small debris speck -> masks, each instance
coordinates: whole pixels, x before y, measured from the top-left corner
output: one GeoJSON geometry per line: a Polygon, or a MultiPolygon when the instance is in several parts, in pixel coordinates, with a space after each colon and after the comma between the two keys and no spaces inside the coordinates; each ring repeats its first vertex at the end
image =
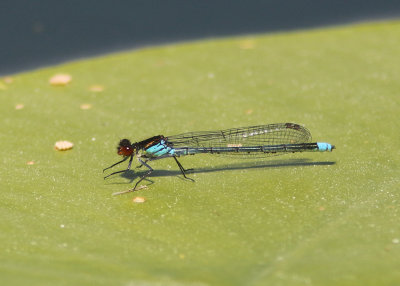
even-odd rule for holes
{"type": "Polygon", "coordinates": [[[15,107],[16,110],[20,110],[24,108],[24,105],[22,104],[17,104],[15,107]]]}
{"type": "Polygon", "coordinates": [[[25,164],[29,165],[33,165],[36,163],[33,161],[29,161],[25,164]]]}
{"type": "Polygon", "coordinates": [[[133,202],[138,203],[144,203],[145,202],[145,198],[143,197],[135,197],[134,199],[133,197],[133,202]]]}
{"type": "Polygon", "coordinates": [[[65,226],[66,225],[62,224],[61,223],[60,228],[64,228],[65,226]]]}
{"type": "Polygon", "coordinates": [[[4,83],[9,84],[11,84],[13,82],[13,78],[9,76],[7,76],[3,78],[4,83]]]}
{"type": "Polygon", "coordinates": [[[104,86],[100,85],[93,85],[89,87],[89,91],[96,92],[100,92],[104,91],[104,86]]]}
{"type": "Polygon", "coordinates": [[[143,185],[139,186],[139,187],[135,189],[131,189],[119,192],[116,192],[111,195],[115,196],[120,195],[132,192],[138,191],[143,189],[147,189],[148,188],[147,185],[143,185]]]}
{"type": "Polygon", "coordinates": [[[64,86],[71,82],[72,78],[72,76],[68,74],[56,74],[49,79],[49,83],[54,86],[64,86]]]}
{"type": "Polygon", "coordinates": [[[55,149],[60,151],[64,151],[67,150],[72,149],[74,144],[72,142],[66,141],[57,141],[55,144],[55,149]]]}
{"type": "Polygon", "coordinates": [[[227,147],[242,147],[242,144],[227,144],[227,147]]]}
{"type": "Polygon", "coordinates": [[[392,243],[397,244],[400,242],[400,240],[398,238],[394,238],[392,241],[392,243]]]}
{"type": "Polygon", "coordinates": [[[91,109],[92,107],[92,105],[90,104],[81,104],[80,107],[80,109],[85,110],[91,109]]]}

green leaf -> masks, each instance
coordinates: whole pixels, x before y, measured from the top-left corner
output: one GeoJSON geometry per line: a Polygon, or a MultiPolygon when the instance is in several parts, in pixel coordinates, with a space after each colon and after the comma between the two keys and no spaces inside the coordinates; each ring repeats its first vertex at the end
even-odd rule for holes
{"type": "Polygon", "coordinates": [[[400,280],[399,163],[400,22],[384,22],[298,32],[220,39],[149,48],[70,63],[13,76],[0,82],[1,112],[0,239],[1,253],[0,281],[2,285],[385,285],[396,285],[400,280]],[[194,168],[193,183],[183,179],[174,161],[169,159],[152,162],[155,173],[144,183],[148,188],[127,195],[112,197],[112,193],[129,189],[145,168],[103,181],[102,169],[119,160],[115,148],[121,138],[137,141],[159,134],[167,136],[189,131],[212,130],[278,122],[295,122],[308,126],[316,141],[333,143],[338,148],[331,153],[302,153],[269,158],[248,160],[212,155],[188,156],[180,160],[185,168],[194,168]],[[58,72],[72,75],[72,81],[64,86],[49,85],[49,79],[58,72]],[[73,150],[56,151],[53,144],[61,139],[74,142],[73,150]],[[131,200],[137,196],[145,197],[145,203],[135,203],[131,200]],[[81,104],[91,104],[91,109],[80,109],[81,104]]]}

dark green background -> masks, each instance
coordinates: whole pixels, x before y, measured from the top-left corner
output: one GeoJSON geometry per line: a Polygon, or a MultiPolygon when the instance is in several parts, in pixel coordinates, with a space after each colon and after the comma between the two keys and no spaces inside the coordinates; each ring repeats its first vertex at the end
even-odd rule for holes
{"type": "Polygon", "coordinates": [[[69,60],[156,44],[223,36],[300,29],[376,19],[384,19],[400,16],[400,2],[396,0],[377,1],[373,0],[301,0],[286,0],[282,1],[268,0],[235,1],[215,0],[190,1],[174,0],[165,1],[117,0],[112,1],[102,0],[71,0],[66,2],[47,0],[36,1],[26,0],[1,0],[0,5],[0,33],[1,37],[0,54],[0,75],[4,75],[56,64],[69,60]]]}

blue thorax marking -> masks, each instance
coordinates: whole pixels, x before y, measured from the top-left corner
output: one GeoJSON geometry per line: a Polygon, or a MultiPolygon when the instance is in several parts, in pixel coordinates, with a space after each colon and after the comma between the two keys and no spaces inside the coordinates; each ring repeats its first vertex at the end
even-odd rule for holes
{"type": "Polygon", "coordinates": [[[162,156],[167,154],[172,155],[175,153],[175,150],[172,148],[166,145],[166,141],[162,140],[160,142],[144,150],[146,154],[150,156],[157,157],[162,156]]]}

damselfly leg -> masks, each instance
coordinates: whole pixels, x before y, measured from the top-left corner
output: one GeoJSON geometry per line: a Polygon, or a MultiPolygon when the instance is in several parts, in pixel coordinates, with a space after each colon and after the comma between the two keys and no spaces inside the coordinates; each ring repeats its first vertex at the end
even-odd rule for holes
{"type": "Polygon", "coordinates": [[[177,159],[176,156],[173,156],[173,157],[175,160],[177,164],[180,169],[181,172],[185,179],[186,179],[190,180],[194,182],[194,180],[193,179],[186,176],[186,172],[191,171],[193,171],[193,169],[184,169],[184,168],[181,164],[177,159]]]}
{"type": "Polygon", "coordinates": [[[110,166],[104,169],[103,170],[103,174],[104,172],[105,171],[109,169],[112,168],[117,165],[127,160],[129,158],[127,157],[124,158],[120,161],[116,162],[118,163],[113,164],[110,166]]]}
{"type": "MultiPolygon", "coordinates": [[[[138,169],[141,168],[145,165],[141,164],[135,167],[138,169]]],[[[146,163],[150,160],[145,160],[144,163],[146,163]]]]}
{"type": "MultiPolygon", "coordinates": [[[[154,171],[151,167],[151,166],[147,164],[148,159],[144,161],[139,158],[138,159],[141,165],[137,167],[146,166],[149,170],[146,174],[141,177],[140,178],[136,183],[133,189],[129,190],[131,191],[135,191],[140,182],[144,180],[147,177],[154,171]]],[[[186,172],[193,170],[194,169],[185,169],[177,159],[176,156],[173,156],[184,178],[189,180],[194,181],[194,180],[186,176],[186,172]]]]}
{"type": "Polygon", "coordinates": [[[141,177],[136,183],[133,189],[129,190],[131,191],[132,191],[132,192],[136,190],[136,188],[140,182],[150,175],[154,170],[144,161],[142,161],[139,157],[138,160],[142,165],[146,166],[149,170],[146,174],[141,177]]]}
{"type": "MultiPolygon", "coordinates": [[[[154,170],[146,163],[148,161],[142,161],[139,157],[138,160],[141,164],[140,166],[146,166],[149,170],[146,174],[141,177],[140,178],[136,184],[135,184],[134,188],[124,191],[113,193],[114,197],[115,195],[119,195],[127,193],[134,192],[143,188],[147,188],[146,186],[142,186],[137,189],[136,189],[139,183],[151,174],[154,170]]],[[[122,172],[120,171],[118,172],[114,172],[117,173],[122,172]]],[[[131,164],[131,159],[130,162],[131,164]]]]}
{"type": "MultiPolygon", "coordinates": [[[[130,158],[127,169],[126,170],[122,170],[114,172],[104,177],[104,179],[105,179],[113,175],[125,172],[130,170],[133,158],[133,156],[130,156],[130,158]]],[[[103,172],[106,170],[111,168],[127,160],[128,158],[129,157],[125,157],[124,159],[118,162],[103,170],[103,172]]]]}

